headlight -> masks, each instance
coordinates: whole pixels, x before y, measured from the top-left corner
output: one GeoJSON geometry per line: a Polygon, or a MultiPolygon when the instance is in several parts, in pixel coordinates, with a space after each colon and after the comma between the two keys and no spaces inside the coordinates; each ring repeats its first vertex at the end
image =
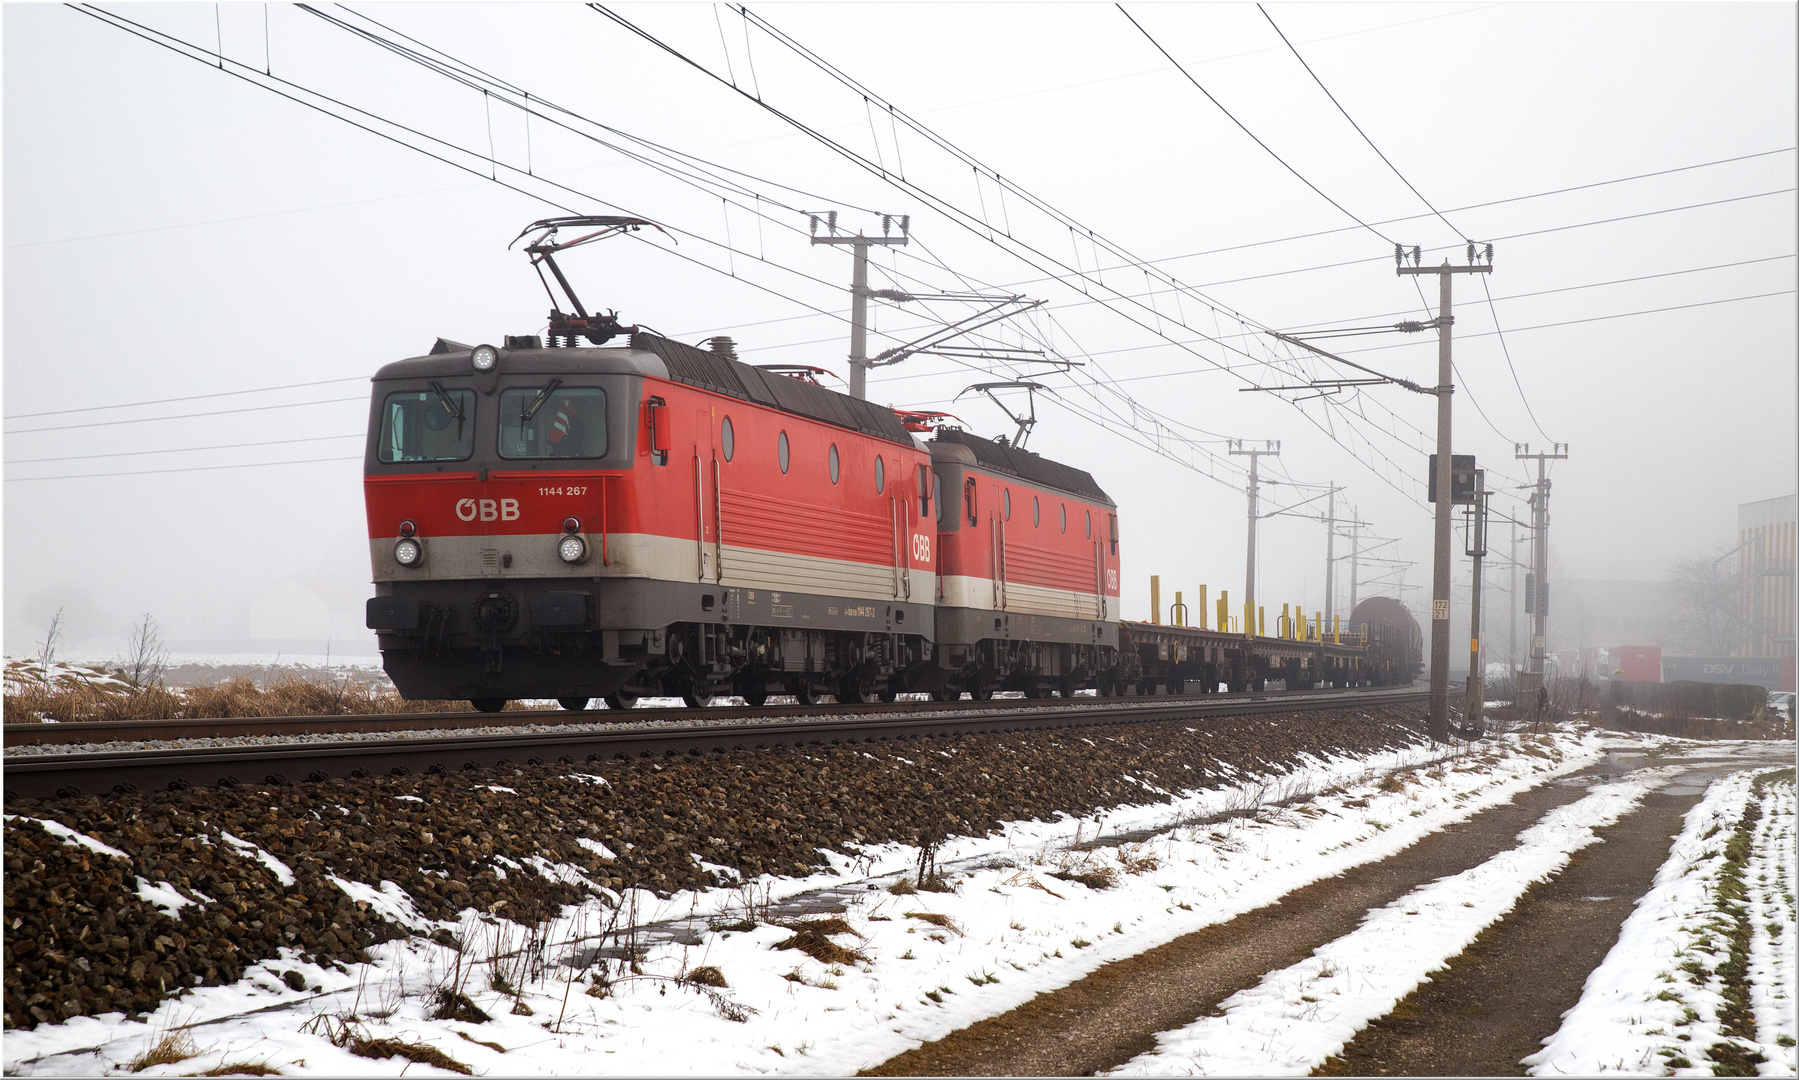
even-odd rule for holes
{"type": "Polygon", "coordinates": [[[479,345],[471,352],[471,362],[476,371],[485,372],[492,370],[497,362],[497,351],[491,345],[479,345]]]}
{"type": "Polygon", "coordinates": [[[402,566],[410,567],[418,565],[422,559],[422,546],[417,539],[409,537],[399,540],[394,546],[394,559],[402,566]]]}
{"type": "Polygon", "coordinates": [[[557,545],[557,553],[563,562],[573,564],[578,563],[584,560],[586,556],[586,544],[580,536],[569,535],[562,538],[557,545]]]}

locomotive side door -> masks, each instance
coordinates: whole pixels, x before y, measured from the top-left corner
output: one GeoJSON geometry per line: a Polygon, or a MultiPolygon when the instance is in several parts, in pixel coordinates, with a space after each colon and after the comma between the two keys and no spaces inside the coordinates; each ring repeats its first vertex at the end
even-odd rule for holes
{"type": "Polygon", "coordinates": [[[718,516],[719,512],[718,465],[714,449],[711,411],[703,409],[696,412],[693,448],[695,524],[697,580],[703,582],[719,580],[719,543],[718,516]]]}

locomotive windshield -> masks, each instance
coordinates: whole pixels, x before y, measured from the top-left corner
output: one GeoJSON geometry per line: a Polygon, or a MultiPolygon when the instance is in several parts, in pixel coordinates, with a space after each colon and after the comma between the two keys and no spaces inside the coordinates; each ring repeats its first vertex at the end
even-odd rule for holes
{"type": "Polygon", "coordinates": [[[552,383],[545,388],[504,390],[500,397],[499,455],[509,459],[581,458],[603,457],[607,451],[606,396],[602,389],[565,387],[552,383]]]}
{"type": "Polygon", "coordinates": [[[434,385],[430,390],[397,392],[388,394],[382,416],[378,451],[379,461],[391,463],[466,460],[473,450],[475,394],[467,389],[447,389],[434,385]]]}

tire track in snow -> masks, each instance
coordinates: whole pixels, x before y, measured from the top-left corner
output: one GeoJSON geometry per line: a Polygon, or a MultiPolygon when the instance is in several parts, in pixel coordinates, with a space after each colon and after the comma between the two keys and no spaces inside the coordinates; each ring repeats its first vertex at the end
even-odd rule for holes
{"type": "Polygon", "coordinates": [[[1157,1036],[1157,1046],[1106,1075],[1164,1075],[1175,1071],[1206,1075],[1305,1075],[1346,1044],[1369,1022],[1384,1015],[1447,960],[1463,952],[1480,932],[1506,915],[1531,885],[1564,869],[1573,853],[1597,841],[1596,830],[1620,820],[1680,768],[1665,767],[1640,771],[1625,780],[1602,786],[1577,802],[1552,810],[1542,821],[1519,834],[1517,846],[1469,869],[1420,887],[1388,905],[1371,911],[1358,929],[1318,949],[1312,957],[1277,972],[1221,1003],[1221,1014],[1157,1036]]]}

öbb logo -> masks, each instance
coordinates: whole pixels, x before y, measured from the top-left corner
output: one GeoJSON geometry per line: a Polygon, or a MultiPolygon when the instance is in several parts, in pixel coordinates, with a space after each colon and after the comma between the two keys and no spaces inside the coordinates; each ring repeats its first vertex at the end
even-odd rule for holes
{"type": "Polygon", "coordinates": [[[509,521],[517,520],[521,516],[517,499],[506,498],[497,500],[465,498],[456,503],[455,510],[457,517],[464,522],[472,522],[478,517],[483,522],[496,520],[509,521]]]}

